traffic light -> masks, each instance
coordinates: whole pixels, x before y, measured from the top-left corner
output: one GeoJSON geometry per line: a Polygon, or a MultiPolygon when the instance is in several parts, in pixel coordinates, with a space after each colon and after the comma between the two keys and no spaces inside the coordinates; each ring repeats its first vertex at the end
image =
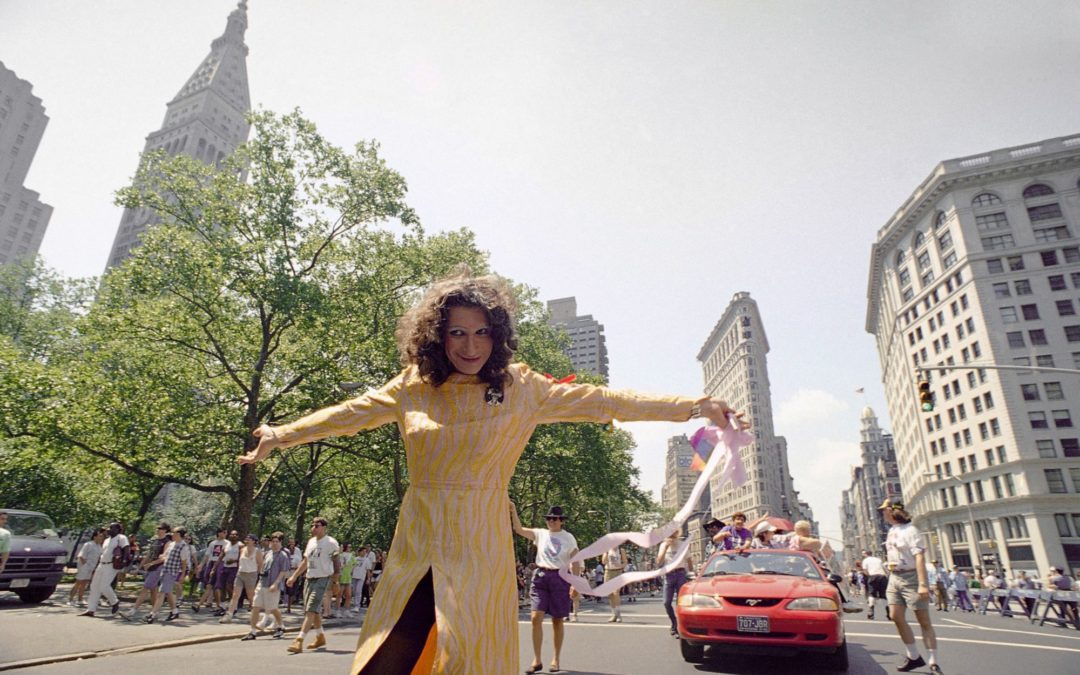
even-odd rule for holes
{"type": "Polygon", "coordinates": [[[921,380],[918,384],[919,397],[920,407],[923,412],[932,412],[934,409],[934,397],[931,391],[929,381],[925,380],[921,380]]]}

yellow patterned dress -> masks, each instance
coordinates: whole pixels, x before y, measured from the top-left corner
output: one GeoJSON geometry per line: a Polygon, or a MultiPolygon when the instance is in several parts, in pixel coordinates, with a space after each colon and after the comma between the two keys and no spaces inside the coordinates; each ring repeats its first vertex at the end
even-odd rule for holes
{"type": "Polygon", "coordinates": [[[519,669],[515,570],[507,489],[517,461],[538,423],[587,421],[688,420],[695,399],[650,395],[583,384],[555,383],[520,363],[508,367],[512,379],[499,406],[485,403],[486,386],[477,377],[455,373],[439,388],[423,382],[412,365],[379,389],[274,429],[285,447],[347,434],[393,422],[399,426],[406,449],[410,484],[402,502],[394,539],[380,584],[364,622],[352,670],[353,674],[374,672],[368,666],[384,644],[392,649],[391,633],[403,629],[413,615],[410,600],[420,583],[433,585],[434,623],[422,650],[409,658],[413,672],[496,675],[513,673],[519,669]]]}

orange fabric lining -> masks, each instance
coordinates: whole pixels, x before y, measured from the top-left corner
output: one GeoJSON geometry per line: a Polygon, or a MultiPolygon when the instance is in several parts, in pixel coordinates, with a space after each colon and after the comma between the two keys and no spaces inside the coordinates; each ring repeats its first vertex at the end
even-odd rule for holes
{"type": "Polygon", "coordinates": [[[433,624],[430,630],[423,649],[412,670],[412,675],[430,675],[433,669],[436,655],[437,633],[437,624],[433,624]]]}

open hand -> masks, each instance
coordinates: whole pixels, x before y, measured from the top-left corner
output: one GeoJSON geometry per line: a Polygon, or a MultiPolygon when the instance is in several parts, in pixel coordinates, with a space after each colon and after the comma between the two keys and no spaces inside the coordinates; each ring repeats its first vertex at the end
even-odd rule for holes
{"type": "Polygon", "coordinates": [[[728,405],[726,401],[719,399],[712,398],[704,400],[700,405],[702,416],[708,419],[721,429],[726,428],[728,423],[728,416],[733,415],[738,424],[738,430],[745,430],[749,428],[750,424],[743,420],[744,413],[738,413],[728,405]]]}
{"type": "Polygon", "coordinates": [[[239,456],[237,460],[240,465],[257,463],[266,458],[273,450],[279,446],[276,434],[273,429],[268,425],[264,424],[253,431],[253,436],[259,439],[258,445],[250,451],[239,456]]]}

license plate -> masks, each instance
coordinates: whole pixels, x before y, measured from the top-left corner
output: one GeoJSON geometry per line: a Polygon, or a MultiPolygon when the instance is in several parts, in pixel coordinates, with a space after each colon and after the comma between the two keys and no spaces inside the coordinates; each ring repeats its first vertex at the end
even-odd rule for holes
{"type": "Polygon", "coordinates": [[[737,632],[762,633],[766,633],[770,632],[769,617],[765,616],[737,616],[737,632]]]}
{"type": "Polygon", "coordinates": [[[10,584],[10,588],[21,588],[28,587],[31,579],[25,578],[20,579],[16,579],[12,580],[10,584]]]}

